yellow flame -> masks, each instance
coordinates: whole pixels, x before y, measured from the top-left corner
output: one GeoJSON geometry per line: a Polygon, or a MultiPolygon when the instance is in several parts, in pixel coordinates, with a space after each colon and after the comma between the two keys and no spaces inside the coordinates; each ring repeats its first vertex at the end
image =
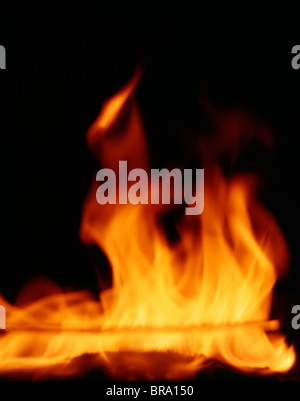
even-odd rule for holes
{"type": "MultiPolygon", "coordinates": [[[[206,172],[204,213],[199,216],[185,216],[178,224],[179,242],[170,244],[162,227],[158,222],[158,216],[163,210],[160,205],[99,205],[96,201],[96,183],[93,184],[84,205],[80,235],[85,244],[96,244],[104,251],[111,265],[113,276],[112,287],[101,292],[98,302],[86,291],[63,294],[56,286],[45,284],[48,295],[25,305],[23,295],[23,305],[15,306],[8,304],[3,298],[0,302],[7,309],[7,332],[0,336],[0,374],[29,375],[36,378],[55,375],[62,376],[83,373],[92,366],[104,368],[113,376],[129,378],[185,378],[194,375],[211,360],[217,360],[241,371],[262,374],[287,371],[295,363],[295,350],[286,344],[284,336],[278,332],[280,322],[269,320],[273,288],[278,275],[288,259],[285,241],[275,220],[254,198],[250,177],[238,176],[226,179],[217,165],[210,165],[206,172]]],[[[140,77],[138,71],[123,89],[105,103],[100,114],[88,132],[88,142],[105,166],[116,170],[118,160],[127,160],[130,167],[148,168],[148,156],[144,128],[134,97],[127,109],[126,123],[119,127],[116,121],[135,89],[140,77]]],[[[42,287],[40,281],[27,289],[31,295],[42,287]]]]}

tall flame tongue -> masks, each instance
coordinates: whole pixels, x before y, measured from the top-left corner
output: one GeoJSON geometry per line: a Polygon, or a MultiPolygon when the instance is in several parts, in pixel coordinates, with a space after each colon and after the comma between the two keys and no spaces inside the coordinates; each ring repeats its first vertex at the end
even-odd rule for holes
{"type": "MultiPolygon", "coordinates": [[[[241,175],[226,179],[218,166],[211,163],[214,150],[221,148],[202,143],[200,147],[210,156],[205,171],[205,210],[201,216],[185,216],[178,224],[179,241],[170,245],[157,216],[165,212],[159,205],[99,205],[96,200],[96,182],[92,186],[84,206],[80,234],[84,244],[96,244],[104,251],[111,265],[113,277],[112,287],[100,292],[100,302],[96,302],[85,292],[63,294],[47,288],[48,296],[21,307],[11,305],[1,300],[7,310],[7,333],[0,337],[0,372],[30,372],[37,377],[54,374],[71,375],[91,365],[105,366],[112,375],[128,378],[184,378],[193,375],[211,360],[217,360],[239,370],[261,374],[286,371],[291,368],[295,360],[294,348],[286,345],[284,337],[276,332],[279,327],[278,322],[269,320],[273,286],[279,273],[285,268],[287,256],[285,241],[274,219],[256,200],[253,194],[253,179],[241,175]]],[[[129,170],[136,168],[149,169],[145,132],[134,94],[141,75],[139,69],[126,86],[104,104],[101,112],[87,134],[88,144],[103,166],[113,169],[118,177],[118,161],[127,160],[129,170]]],[[[228,120],[218,118],[218,123],[228,128],[228,120]]],[[[239,124],[232,130],[238,135],[239,124]]],[[[31,286],[27,291],[34,292],[31,286]]]]}

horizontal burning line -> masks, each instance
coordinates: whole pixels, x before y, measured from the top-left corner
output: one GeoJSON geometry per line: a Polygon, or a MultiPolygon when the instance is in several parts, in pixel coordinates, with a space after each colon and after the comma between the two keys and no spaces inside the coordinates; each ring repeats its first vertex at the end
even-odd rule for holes
{"type": "Polygon", "coordinates": [[[41,327],[33,326],[26,326],[21,328],[18,326],[10,326],[9,329],[1,331],[4,332],[2,333],[15,331],[24,332],[78,332],[87,333],[108,334],[115,333],[119,334],[124,333],[134,333],[143,331],[151,333],[159,332],[164,333],[177,334],[190,331],[199,331],[232,330],[243,327],[247,327],[258,326],[267,331],[274,331],[278,330],[280,326],[278,320],[268,320],[264,321],[243,322],[232,324],[208,325],[194,326],[180,327],[182,328],[168,326],[162,327],[121,327],[123,328],[114,327],[103,329],[99,328],[88,328],[64,327],[52,326],[50,325],[41,327]]]}

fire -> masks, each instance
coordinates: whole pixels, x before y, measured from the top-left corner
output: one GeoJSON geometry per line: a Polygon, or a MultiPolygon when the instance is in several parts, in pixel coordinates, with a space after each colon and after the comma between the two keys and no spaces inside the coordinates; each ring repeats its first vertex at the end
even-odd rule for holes
{"type": "MultiPolygon", "coordinates": [[[[84,205],[80,233],[82,241],[87,245],[97,244],[107,256],[112,270],[112,286],[100,292],[98,301],[87,291],[63,293],[55,284],[40,280],[27,286],[20,295],[15,305],[8,304],[3,298],[0,302],[6,309],[8,330],[0,336],[0,373],[6,375],[29,376],[35,378],[84,374],[91,366],[106,370],[112,376],[130,379],[137,378],[182,379],[194,375],[212,361],[218,361],[235,369],[258,374],[268,374],[290,370],[295,361],[295,348],[286,344],[284,336],[278,332],[279,321],[269,320],[274,283],[286,270],[288,255],[285,240],[274,218],[255,198],[255,181],[251,175],[242,174],[227,178],[215,162],[223,140],[219,135],[216,147],[204,141],[198,143],[201,159],[205,165],[204,211],[201,215],[191,216],[182,215],[176,224],[178,240],[170,242],[160,218],[172,209],[172,205],[99,205],[96,200],[97,183],[93,183],[84,205]]],[[[127,85],[105,103],[97,119],[88,131],[87,142],[102,165],[117,172],[119,160],[127,160],[129,168],[150,168],[145,131],[135,96],[136,88],[141,77],[139,68],[127,85]]],[[[218,114],[217,123],[225,133],[232,127],[236,140],[239,135],[240,121],[245,122],[240,113],[235,126],[218,114]]]]}

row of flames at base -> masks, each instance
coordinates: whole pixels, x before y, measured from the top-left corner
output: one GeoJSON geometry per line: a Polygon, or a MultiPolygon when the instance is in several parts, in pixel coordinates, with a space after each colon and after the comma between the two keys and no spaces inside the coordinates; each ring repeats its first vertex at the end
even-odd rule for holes
{"type": "MultiPolygon", "coordinates": [[[[112,287],[100,292],[98,301],[87,291],[63,292],[58,286],[46,280],[38,280],[25,286],[14,305],[0,299],[7,312],[7,332],[0,334],[0,371],[2,375],[38,378],[57,376],[66,377],[83,374],[93,367],[99,367],[115,377],[157,379],[183,379],[194,375],[213,360],[244,372],[262,374],[288,371],[296,361],[294,348],[286,344],[284,336],[278,332],[279,321],[269,320],[274,283],[284,272],[288,257],[285,241],[275,220],[254,197],[253,177],[239,174],[229,179],[224,176],[212,157],[214,147],[201,142],[199,146],[201,159],[205,166],[205,208],[202,216],[184,216],[177,224],[179,240],[170,244],[158,217],[165,212],[165,205],[99,205],[96,201],[96,183],[93,184],[84,205],[80,235],[86,245],[96,244],[103,250],[111,265],[113,276],[112,287]]],[[[135,98],[135,90],[141,76],[139,69],[127,84],[105,103],[98,117],[88,132],[87,138],[90,148],[103,165],[116,171],[119,160],[127,160],[130,167],[150,168],[143,124],[135,98]]],[[[234,132],[233,138],[226,140],[227,145],[239,137],[239,123],[229,125],[234,132]]],[[[228,121],[219,118],[223,125],[228,128],[228,121]]]]}

